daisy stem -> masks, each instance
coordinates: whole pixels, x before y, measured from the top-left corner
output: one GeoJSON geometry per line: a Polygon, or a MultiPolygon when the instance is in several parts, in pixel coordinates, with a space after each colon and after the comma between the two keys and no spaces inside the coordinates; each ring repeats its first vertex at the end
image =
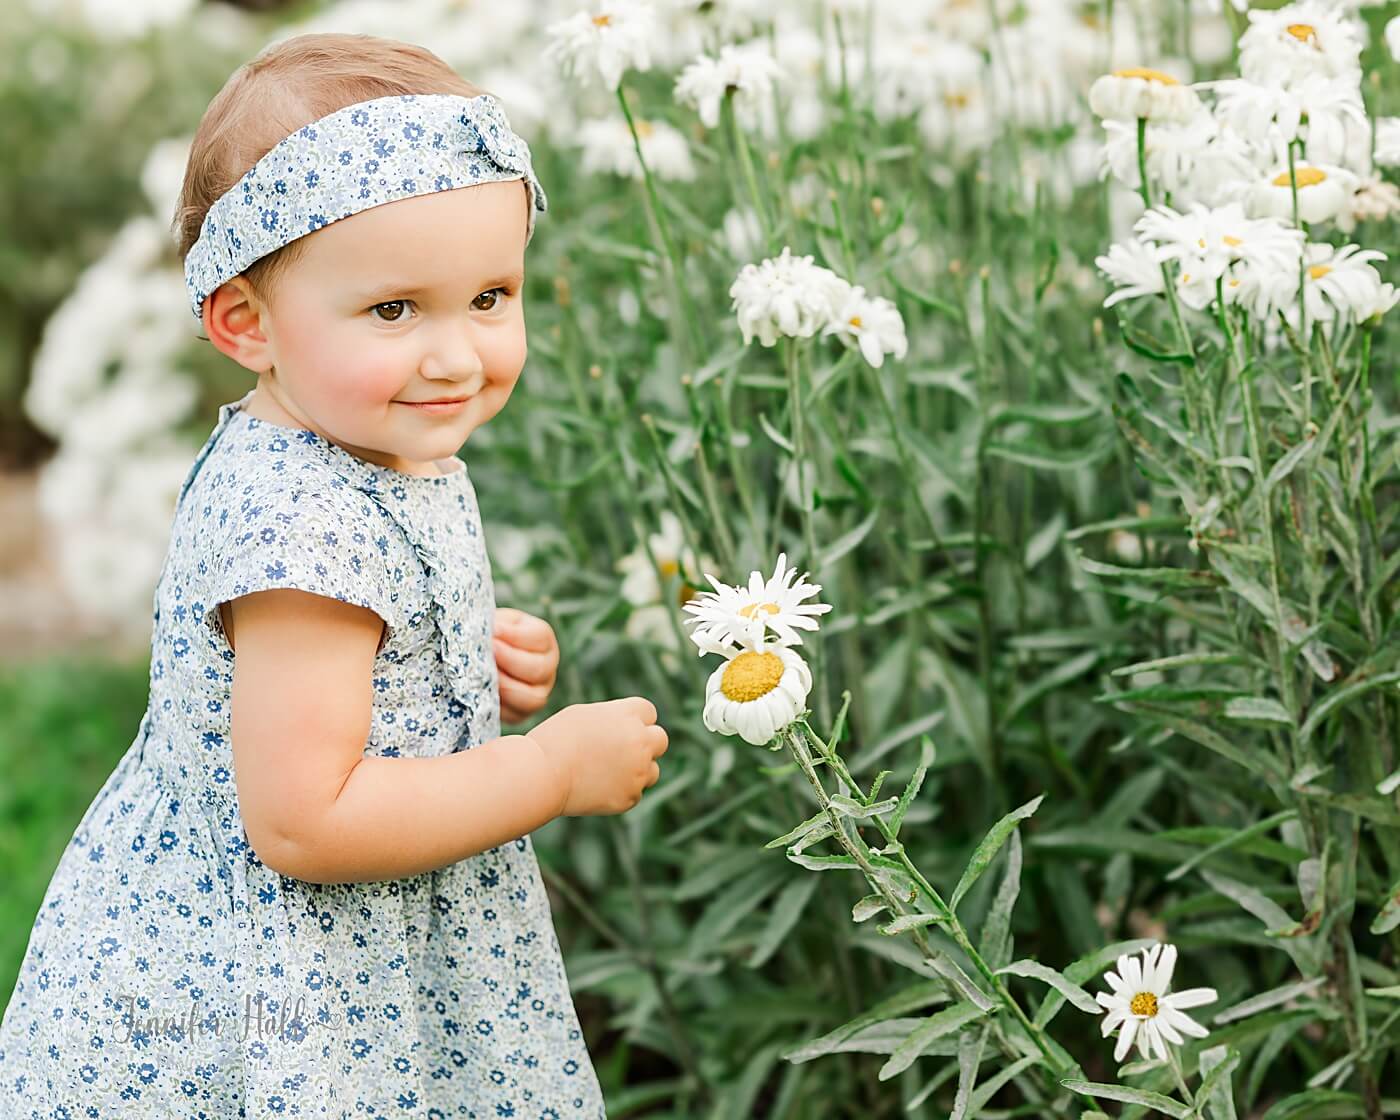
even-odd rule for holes
{"type": "MultiPolygon", "coordinates": [[[[799,733],[790,729],[784,734],[791,753],[811,785],[822,808],[834,829],[834,837],[862,870],[870,884],[884,900],[893,917],[907,913],[905,902],[890,889],[887,876],[880,874],[870,849],[858,832],[853,835],[847,831],[845,818],[835,810],[815,768],[805,737],[811,737],[824,761],[836,768],[841,781],[863,800],[865,795],[850,776],[834,746],[831,750],[802,717],[795,723],[803,729],[799,733]]],[[[959,944],[989,980],[1001,1003],[1010,1009],[1042,1053],[1045,1064],[1058,1078],[1068,1072],[1062,1068],[1039,1031],[972,947],[961,925],[908,859],[881,817],[876,815],[873,820],[890,844],[902,866],[935,902],[939,916],[948,915],[944,922],[959,944]]],[[[939,951],[930,944],[923,930],[915,926],[910,932],[922,956],[931,961],[938,959],[939,951]]],[[[1020,1058],[1024,1053],[998,1032],[999,1043],[1008,1055],[1020,1058]]],[[[945,978],[950,995],[959,1002],[966,998],[945,978]]],[[[887,864],[889,855],[880,855],[887,864]]]]}
{"type": "Polygon", "coordinates": [[[694,309],[689,301],[683,281],[683,265],[673,240],[656,188],[654,179],[643,155],[639,135],[627,99],[624,86],[620,81],[616,93],[633,140],[638,160],[643,172],[645,191],[644,195],[667,257],[672,289],[678,315],[686,322],[690,351],[687,357],[688,364],[693,362],[695,355],[703,352],[703,344],[698,333],[698,324],[694,309]]]}
{"type": "MultiPolygon", "coordinates": [[[[681,522],[687,545],[698,560],[700,553],[697,543],[698,539],[690,523],[685,504],[685,499],[673,477],[671,464],[656,429],[655,420],[650,414],[644,413],[640,419],[650,438],[656,462],[660,467],[678,518],[681,522]]],[[[721,517],[711,487],[702,485],[711,518],[714,522],[716,535],[727,572],[736,570],[735,546],[728,532],[727,522],[721,517]]],[[[702,480],[708,477],[708,471],[702,463],[701,470],[702,480]]],[[[697,456],[699,454],[700,438],[697,434],[696,441],[697,456]]]]}
{"type": "MultiPolygon", "coordinates": [[[[913,863],[898,840],[896,832],[881,815],[875,815],[872,820],[887,842],[887,850],[929,899],[951,937],[972,962],[999,1001],[1010,1010],[1045,1058],[1049,1066],[1059,1074],[1064,1072],[1045,1040],[1043,1030],[1032,1023],[1007,989],[1002,979],[985,961],[975,947],[957,916],[913,863]]],[[[806,733],[819,748],[824,759],[841,781],[862,801],[866,800],[866,795],[851,774],[833,742],[830,751],[804,717],[798,721],[806,733]]],[[[797,743],[794,749],[805,756],[805,743],[797,743]]]]}
{"type": "Polygon", "coordinates": [[[767,208],[758,185],[748,140],[739,122],[733,99],[733,89],[726,91],[723,104],[723,110],[729,121],[735,149],[744,175],[757,217],[763,230],[764,242],[772,253],[776,248],[773,238],[773,227],[768,215],[767,208]]]}
{"type": "Polygon", "coordinates": [[[1166,1047],[1170,1064],[1178,1086],[1186,1104],[1194,1109],[1195,1103],[1193,1095],[1187,1085],[1180,1062],[1180,1058],[1175,1047],[1169,1044],[1166,1047]]]}
{"type": "Polygon", "coordinates": [[[1150,189],[1146,166],[1145,145],[1147,121],[1146,117],[1138,117],[1136,122],[1137,126],[1137,155],[1140,180],[1140,192],[1145,210],[1150,210],[1151,204],[1150,189]]]}
{"type": "Polygon", "coordinates": [[[1284,564],[1274,528],[1269,497],[1263,486],[1268,474],[1264,465],[1254,372],[1246,369],[1241,376],[1241,389],[1249,447],[1254,467],[1254,485],[1260,508],[1258,513],[1269,556],[1269,586],[1274,615],[1278,680],[1284,705],[1292,720],[1290,733],[1294,770],[1303,766],[1302,747],[1297,730],[1299,712],[1286,629],[1279,578],[1284,564]]]}
{"type": "MultiPolygon", "coordinates": [[[[819,567],[814,535],[812,511],[809,507],[805,447],[805,427],[802,409],[801,380],[799,372],[799,340],[789,338],[785,343],[785,357],[790,396],[794,454],[793,460],[796,465],[799,502],[808,567],[816,574],[819,567]]],[[[817,684],[819,718],[824,721],[829,717],[830,707],[828,682],[822,668],[824,661],[824,643],[820,640],[814,643],[812,672],[817,684]]]]}

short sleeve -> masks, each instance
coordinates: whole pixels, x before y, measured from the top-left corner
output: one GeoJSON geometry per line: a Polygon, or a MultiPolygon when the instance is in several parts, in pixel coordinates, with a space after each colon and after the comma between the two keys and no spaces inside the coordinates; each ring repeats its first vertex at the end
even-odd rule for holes
{"type": "Polygon", "coordinates": [[[396,526],[369,496],[336,478],[312,478],[263,493],[247,493],[229,511],[225,531],[213,535],[216,539],[206,557],[200,620],[215,637],[226,638],[218,606],[244,595],[270,589],[295,589],[372,609],[387,625],[380,648],[386,647],[405,621],[401,597],[390,574],[389,551],[396,526]]]}

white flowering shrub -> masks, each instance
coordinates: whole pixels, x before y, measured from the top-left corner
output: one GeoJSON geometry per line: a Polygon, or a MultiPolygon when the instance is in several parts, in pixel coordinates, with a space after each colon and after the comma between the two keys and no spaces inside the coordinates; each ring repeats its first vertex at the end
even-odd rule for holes
{"type": "MultiPolygon", "coordinates": [[[[1395,1110],[1394,1028],[1400,993],[1400,519],[1392,270],[1400,141],[1397,4],[1200,2],[599,0],[474,9],[444,0],[326,5],[274,31],[357,30],[422,41],[498,94],[531,145],[552,205],[529,254],[530,362],[511,406],[470,444],[502,600],[548,616],[564,647],[558,705],[639,690],[654,698],[676,746],[656,790],[625,818],[559,821],[540,836],[584,1024],[617,1114],[664,1102],[671,1116],[1381,1117],[1395,1110]]],[[[34,367],[33,413],[94,390],[58,359],[34,367]]],[[[138,342],[161,376],[191,377],[154,324],[138,342]]],[[[64,455],[103,433],[58,433],[64,455]]],[[[155,428],[182,422],[175,392],[155,428]]]]}

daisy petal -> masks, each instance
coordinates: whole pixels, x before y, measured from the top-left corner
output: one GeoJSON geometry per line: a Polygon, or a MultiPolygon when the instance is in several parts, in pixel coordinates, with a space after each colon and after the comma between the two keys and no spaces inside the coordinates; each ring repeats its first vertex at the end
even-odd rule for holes
{"type": "Polygon", "coordinates": [[[1153,990],[1160,996],[1169,990],[1178,951],[1174,945],[1168,944],[1163,946],[1155,973],[1156,986],[1153,990]]]}
{"type": "Polygon", "coordinates": [[[1170,1021],[1177,1030],[1185,1034],[1203,1038],[1209,1034],[1208,1029],[1197,1023],[1184,1013],[1169,1005],[1165,1005],[1159,1015],[1165,1021],[1170,1021]]]}
{"type": "Polygon", "coordinates": [[[1115,1009],[1105,1016],[1102,1026],[1102,1036],[1107,1037],[1120,1025],[1128,1018],[1128,1013],[1122,1009],[1115,1009]]]}
{"type": "Polygon", "coordinates": [[[1114,1054],[1115,1061],[1121,1062],[1130,1049],[1138,1029],[1139,1020],[1128,1018],[1124,1023],[1119,1035],[1114,1054]]]}
{"type": "Polygon", "coordinates": [[[1216,989],[1202,987],[1190,989],[1163,997],[1175,1008],[1180,1009],[1200,1006],[1214,1002],[1218,999],[1216,989]]]}

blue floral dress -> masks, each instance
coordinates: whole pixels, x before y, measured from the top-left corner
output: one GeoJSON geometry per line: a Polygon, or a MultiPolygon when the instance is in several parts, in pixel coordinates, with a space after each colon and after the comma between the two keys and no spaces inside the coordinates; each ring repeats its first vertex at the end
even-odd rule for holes
{"type": "Polygon", "coordinates": [[[564,1118],[605,1116],[601,1091],[578,1023],[536,858],[528,836],[432,872],[398,880],[319,885],[281,875],[262,864],[250,847],[240,817],[229,734],[234,655],[223,630],[218,604],[264,588],[297,588],[368,607],[388,625],[373,667],[369,755],[423,758],[471,748],[500,734],[498,683],[491,649],[494,594],[474,489],[461,460],[450,473],[423,477],[368,463],[308,430],[282,427],[245,414],[250,394],[221,408],[216,426],[185,479],[154,601],[149,701],[134,741],[77,826],[42,903],[0,1032],[0,1116],[7,1120],[280,1117],[564,1118]]]}

